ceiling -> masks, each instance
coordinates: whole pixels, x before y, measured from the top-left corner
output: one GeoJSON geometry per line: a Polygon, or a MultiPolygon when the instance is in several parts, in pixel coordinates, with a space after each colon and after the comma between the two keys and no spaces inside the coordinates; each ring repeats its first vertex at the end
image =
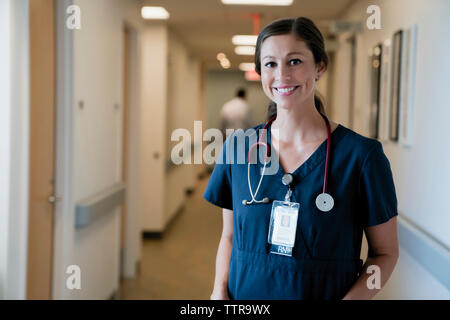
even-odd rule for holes
{"type": "Polygon", "coordinates": [[[181,39],[193,54],[197,55],[206,65],[208,69],[221,68],[216,58],[218,52],[224,52],[231,63],[232,69],[237,69],[240,62],[252,62],[253,56],[239,56],[234,53],[234,46],[231,42],[232,36],[238,34],[253,34],[253,14],[257,12],[260,16],[260,24],[261,28],[277,18],[304,16],[313,20],[326,38],[328,34],[328,28],[331,21],[340,17],[356,0],[294,0],[293,5],[285,7],[261,6],[223,5],[220,0],[142,0],[142,5],[157,6],[164,6],[171,15],[168,21],[169,29],[181,39]]]}

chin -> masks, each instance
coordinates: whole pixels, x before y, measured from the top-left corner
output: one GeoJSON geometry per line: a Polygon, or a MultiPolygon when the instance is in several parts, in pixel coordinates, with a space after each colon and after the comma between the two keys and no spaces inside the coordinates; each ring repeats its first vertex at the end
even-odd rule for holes
{"type": "Polygon", "coordinates": [[[277,103],[277,108],[286,109],[284,110],[289,110],[293,108],[297,103],[298,105],[298,101],[275,101],[276,105],[277,103]]]}

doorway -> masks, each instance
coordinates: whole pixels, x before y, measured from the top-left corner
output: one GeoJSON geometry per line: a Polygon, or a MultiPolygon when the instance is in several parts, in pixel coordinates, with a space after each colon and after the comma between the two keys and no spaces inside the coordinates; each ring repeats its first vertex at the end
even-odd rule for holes
{"type": "Polygon", "coordinates": [[[54,171],[55,146],[55,0],[29,0],[30,68],[30,140],[29,197],[28,245],[27,260],[27,286],[26,295],[27,299],[51,299],[52,277],[53,242],[54,204],[57,199],[54,195],[54,186],[55,182],[54,171]]]}

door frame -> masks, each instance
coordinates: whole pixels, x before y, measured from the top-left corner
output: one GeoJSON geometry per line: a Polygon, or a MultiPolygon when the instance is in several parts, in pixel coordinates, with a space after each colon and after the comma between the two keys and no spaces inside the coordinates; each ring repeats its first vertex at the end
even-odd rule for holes
{"type": "Polygon", "coordinates": [[[350,129],[355,129],[354,123],[355,113],[355,96],[356,80],[356,76],[357,68],[356,70],[357,56],[357,39],[355,34],[345,40],[350,44],[350,65],[349,96],[349,100],[348,123],[350,129]]]}
{"type": "Polygon", "coordinates": [[[29,6],[30,32],[29,36],[30,50],[30,118],[29,189],[29,201],[27,264],[27,299],[51,299],[52,292],[54,211],[55,202],[52,203],[49,197],[54,195],[55,162],[56,116],[56,30],[55,21],[56,17],[55,6],[55,0],[29,0],[29,6]],[[40,124],[44,124],[43,128],[39,130],[40,124]]]}
{"type": "MultiPolygon", "coordinates": [[[[140,56],[139,31],[130,23],[124,21],[122,31],[123,36],[126,29],[128,33],[128,51],[126,55],[126,61],[127,65],[126,69],[128,73],[127,78],[123,75],[122,79],[127,79],[127,83],[123,83],[123,88],[127,88],[126,106],[123,111],[126,123],[122,129],[127,131],[122,134],[127,140],[121,144],[127,146],[126,150],[122,151],[125,164],[124,169],[126,178],[125,213],[124,221],[125,219],[123,246],[123,255],[121,255],[121,272],[120,276],[126,278],[132,278],[136,276],[141,255],[141,231],[137,205],[138,183],[137,165],[138,157],[139,132],[140,80],[140,56]]],[[[125,48],[125,44],[121,47],[125,48]]]]}
{"type": "Polygon", "coordinates": [[[55,193],[61,200],[54,206],[54,241],[53,264],[53,276],[52,299],[70,299],[66,285],[66,270],[70,263],[73,245],[73,231],[74,227],[72,210],[75,206],[72,197],[73,141],[73,52],[73,38],[76,31],[70,30],[66,27],[66,8],[73,4],[73,0],[56,0],[55,8],[56,16],[56,109],[55,182],[55,193]]]}

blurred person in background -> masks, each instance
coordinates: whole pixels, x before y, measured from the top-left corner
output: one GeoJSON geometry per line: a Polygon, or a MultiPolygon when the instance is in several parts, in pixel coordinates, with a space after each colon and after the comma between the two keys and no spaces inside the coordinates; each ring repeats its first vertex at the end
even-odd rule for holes
{"type": "Polygon", "coordinates": [[[231,129],[235,130],[242,129],[244,130],[250,127],[251,121],[250,108],[246,100],[246,90],[240,87],[237,91],[236,96],[231,100],[225,103],[222,108],[220,113],[221,123],[221,129],[225,138],[226,136],[226,129],[231,129]]]}
{"type": "Polygon", "coordinates": [[[301,18],[276,20],[264,28],[258,36],[255,55],[255,71],[260,74],[263,91],[271,101],[271,112],[275,115],[266,123],[255,127],[258,141],[251,146],[250,135],[245,142],[244,151],[246,166],[235,161],[243,132],[238,131],[228,138],[222,150],[221,163],[216,163],[204,194],[206,200],[222,208],[223,228],[216,259],[216,274],[211,299],[248,299],[252,300],[297,299],[333,300],[338,299],[371,299],[385,284],[395,267],[398,256],[397,223],[397,202],[394,183],[389,162],[379,141],[365,137],[327,118],[323,104],[316,94],[316,83],[327,69],[328,60],[322,35],[310,18],[301,18]],[[270,150],[279,158],[280,165],[276,174],[264,174],[270,150]],[[251,164],[248,155],[257,147],[265,149],[265,160],[251,164]],[[363,232],[370,248],[365,264],[360,258],[363,232]],[[373,267],[378,268],[378,284],[374,287],[368,285],[373,267]]]}

